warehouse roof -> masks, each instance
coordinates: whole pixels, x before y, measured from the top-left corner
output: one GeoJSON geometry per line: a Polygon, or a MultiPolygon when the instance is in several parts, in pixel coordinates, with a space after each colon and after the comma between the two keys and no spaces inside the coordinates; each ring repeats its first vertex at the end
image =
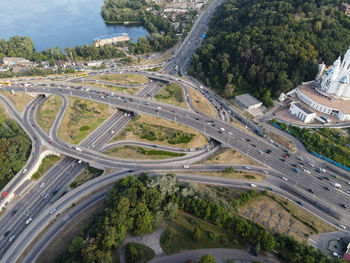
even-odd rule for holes
{"type": "Polygon", "coordinates": [[[245,107],[247,108],[258,104],[263,103],[248,93],[245,94],[239,95],[234,98],[245,107]]]}

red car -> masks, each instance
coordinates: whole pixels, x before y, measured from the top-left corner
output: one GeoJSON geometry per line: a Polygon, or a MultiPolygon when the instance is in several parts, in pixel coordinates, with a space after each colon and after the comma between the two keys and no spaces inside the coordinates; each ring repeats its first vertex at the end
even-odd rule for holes
{"type": "Polygon", "coordinates": [[[2,195],[3,199],[4,198],[7,196],[8,192],[4,192],[2,195]]]}
{"type": "Polygon", "coordinates": [[[49,143],[52,144],[53,144],[53,142],[50,138],[49,143]]]}
{"type": "Polygon", "coordinates": [[[284,158],[288,158],[288,155],[283,155],[284,158]]]}

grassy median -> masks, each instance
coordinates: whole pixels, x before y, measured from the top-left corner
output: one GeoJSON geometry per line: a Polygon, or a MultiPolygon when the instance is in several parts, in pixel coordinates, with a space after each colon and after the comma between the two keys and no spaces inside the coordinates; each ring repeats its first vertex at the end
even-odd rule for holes
{"type": "Polygon", "coordinates": [[[172,104],[180,107],[187,108],[187,106],[185,102],[184,101],[183,89],[182,88],[179,84],[175,83],[171,83],[164,86],[155,97],[156,100],[162,102],[172,104]]]}
{"type": "Polygon", "coordinates": [[[108,75],[103,75],[92,78],[101,80],[114,82],[119,84],[132,85],[138,85],[146,83],[148,80],[148,78],[142,75],[136,74],[112,74],[108,75]]]}
{"type": "Polygon", "coordinates": [[[36,120],[39,126],[47,133],[48,133],[52,126],[62,104],[62,99],[55,95],[51,95],[41,106],[36,115],[36,120]]]}

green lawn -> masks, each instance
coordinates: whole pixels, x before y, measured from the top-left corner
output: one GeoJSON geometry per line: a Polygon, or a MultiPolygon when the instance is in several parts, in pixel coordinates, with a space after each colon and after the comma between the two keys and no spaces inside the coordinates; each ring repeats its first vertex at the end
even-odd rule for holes
{"type": "Polygon", "coordinates": [[[32,179],[36,180],[40,178],[41,176],[45,174],[46,170],[47,171],[61,159],[61,157],[60,156],[52,155],[47,155],[42,161],[40,167],[39,167],[37,172],[36,172],[32,175],[32,179]]]}
{"type": "Polygon", "coordinates": [[[155,254],[153,250],[150,248],[141,244],[135,243],[128,243],[126,247],[126,256],[125,254],[126,262],[128,263],[147,262],[154,258],[155,254]]]}
{"type": "Polygon", "coordinates": [[[189,215],[182,212],[179,212],[176,217],[168,222],[168,225],[161,237],[160,243],[163,250],[166,254],[172,254],[184,250],[202,249],[211,248],[241,248],[244,246],[240,245],[240,241],[220,228],[216,226],[189,215]],[[193,240],[193,231],[196,225],[200,228],[200,237],[198,241],[193,240]],[[213,239],[209,237],[209,236],[212,231],[211,235],[216,237],[213,239]]]}
{"type": "Polygon", "coordinates": [[[176,83],[170,83],[163,87],[160,91],[155,97],[156,100],[162,102],[171,104],[182,107],[187,108],[187,106],[185,102],[184,101],[183,91],[181,86],[176,83]]]}

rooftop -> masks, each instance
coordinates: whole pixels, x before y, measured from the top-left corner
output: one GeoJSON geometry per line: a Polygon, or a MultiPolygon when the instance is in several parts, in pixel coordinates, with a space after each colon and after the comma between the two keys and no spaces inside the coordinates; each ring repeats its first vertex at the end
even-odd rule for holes
{"type": "Polygon", "coordinates": [[[313,87],[314,83],[309,83],[311,84],[297,86],[302,92],[304,94],[313,100],[318,103],[334,109],[338,109],[342,111],[345,114],[350,114],[350,102],[349,100],[335,99],[330,99],[317,92],[313,87]]]}
{"type": "Polygon", "coordinates": [[[293,104],[296,105],[296,106],[307,114],[311,114],[314,113],[314,112],[310,110],[299,102],[293,104]]]}
{"type": "Polygon", "coordinates": [[[261,103],[261,101],[260,101],[248,93],[240,95],[239,95],[234,98],[239,102],[246,107],[248,107],[261,103]]]}
{"type": "Polygon", "coordinates": [[[116,34],[101,36],[97,38],[94,39],[95,41],[100,40],[112,38],[117,37],[124,36],[128,36],[128,34],[126,33],[116,33],[116,34]]]}

